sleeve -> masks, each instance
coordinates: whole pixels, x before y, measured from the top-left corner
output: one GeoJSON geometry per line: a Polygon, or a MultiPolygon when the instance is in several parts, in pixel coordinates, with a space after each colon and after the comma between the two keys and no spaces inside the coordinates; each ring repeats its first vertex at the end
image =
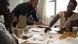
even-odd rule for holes
{"type": "Polygon", "coordinates": [[[19,16],[20,12],[20,10],[21,4],[17,5],[11,13],[15,16],[19,16]]]}
{"type": "Polygon", "coordinates": [[[65,16],[64,15],[64,11],[61,11],[57,14],[61,17],[65,16]]]}
{"type": "Polygon", "coordinates": [[[36,10],[34,10],[32,14],[34,15],[32,15],[35,21],[39,21],[38,17],[36,13],[36,10]]]}

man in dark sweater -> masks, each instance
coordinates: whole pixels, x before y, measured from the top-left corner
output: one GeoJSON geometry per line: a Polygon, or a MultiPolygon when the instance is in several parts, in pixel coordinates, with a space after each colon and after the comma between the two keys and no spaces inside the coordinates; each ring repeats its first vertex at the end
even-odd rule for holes
{"type": "Polygon", "coordinates": [[[38,0],[30,0],[29,2],[25,2],[18,5],[16,7],[12,12],[16,18],[18,20],[12,24],[14,25],[12,26],[16,27],[16,25],[19,21],[19,16],[22,15],[27,17],[27,21],[26,19],[28,25],[32,25],[34,21],[35,22],[38,22],[39,20],[37,17],[36,13],[36,9],[38,2],[38,0]]]}

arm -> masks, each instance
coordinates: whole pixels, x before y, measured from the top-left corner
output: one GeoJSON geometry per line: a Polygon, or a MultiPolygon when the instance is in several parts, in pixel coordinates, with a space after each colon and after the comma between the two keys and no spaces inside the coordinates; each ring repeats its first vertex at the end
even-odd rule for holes
{"type": "Polygon", "coordinates": [[[32,15],[35,21],[35,22],[39,21],[38,16],[37,18],[36,10],[33,10],[32,15]]]}
{"type": "Polygon", "coordinates": [[[76,13],[75,13],[69,18],[68,19],[63,27],[64,28],[70,29],[70,27],[74,26],[78,26],[78,14],[76,13]]]}
{"type": "Polygon", "coordinates": [[[50,23],[49,27],[44,30],[45,34],[48,30],[52,30],[50,28],[54,25],[59,18],[59,17],[58,13],[55,17],[50,23]]]}
{"type": "Polygon", "coordinates": [[[12,21],[12,16],[11,16],[9,8],[8,8],[3,9],[5,10],[3,14],[4,16],[4,22],[5,26],[9,32],[13,32],[11,28],[13,27],[11,27],[12,21]]]}
{"type": "Polygon", "coordinates": [[[16,6],[12,12],[11,12],[14,16],[18,16],[20,13],[20,5],[16,6]]]}
{"type": "Polygon", "coordinates": [[[11,22],[13,22],[13,26],[16,26],[17,22],[18,24],[20,12],[21,5],[19,5],[21,4],[17,5],[11,13],[13,17],[13,21],[11,22]]]}
{"type": "Polygon", "coordinates": [[[32,15],[34,19],[34,20],[33,24],[38,25],[42,24],[41,20],[40,22],[39,20],[36,13],[36,10],[34,10],[32,14],[32,15]]]}
{"type": "Polygon", "coordinates": [[[49,28],[51,28],[56,22],[59,18],[59,15],[57,14],[54,19],[50,22],[49,28]]]}

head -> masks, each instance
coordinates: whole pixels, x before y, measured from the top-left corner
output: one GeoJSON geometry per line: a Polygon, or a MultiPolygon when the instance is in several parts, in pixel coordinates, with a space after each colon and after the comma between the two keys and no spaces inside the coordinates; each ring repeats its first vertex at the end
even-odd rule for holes
{"type": "Polygon", "coordinates": [[[38,0],[30,0],[30,3],[33,8],[36,8],[38,3],[38,0]]]}
{"type": "Polygon", "coordinates": [[[0,0],[0,14],[7,14],[9,9],[8,6],[9,8],[9,1],[7,0],[0,0]]]}
{"type": "Polygon", "coordinates": [[[75,10],[76,6],[77,6],[77,2],[74,0],[70,0],[68,6],[67,7],[67,11],[73,12],[71,11],[75,10]]]}

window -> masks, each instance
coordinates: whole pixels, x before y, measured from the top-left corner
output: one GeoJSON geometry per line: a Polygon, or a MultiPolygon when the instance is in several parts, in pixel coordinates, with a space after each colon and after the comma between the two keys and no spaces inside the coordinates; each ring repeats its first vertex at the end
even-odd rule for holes
{"type": "Polygon", "coordinates": [[[55,12],[56,9],[55,4],[55,0],[46,0],[46,12],[45,12],[47,17],[50,18],[52,16],[54,16],[56,11],[55,12]]]}
{"type": "MultiPolygon", "coordinates": [[[[56,14],[60,12],[61,11],[66,11],[67,9],[67,7],[69,0],[56,0],[56,2],[57,8],[56,6],[57,10],[56,8],[56,14]]],[[[77,12],[77,8],[76,6],[75,12],[77,12]]],[[[78,1],[78,0],[75,0],[77,1],[78,1]]]]}

